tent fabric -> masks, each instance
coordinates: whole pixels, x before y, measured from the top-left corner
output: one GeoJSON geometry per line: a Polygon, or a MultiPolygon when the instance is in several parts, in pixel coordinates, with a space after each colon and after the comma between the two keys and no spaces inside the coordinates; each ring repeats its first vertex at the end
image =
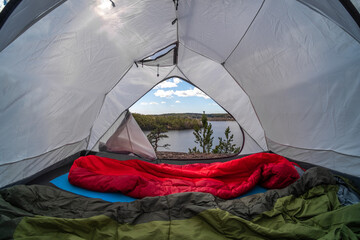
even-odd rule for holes
{"type": "Polygon", "coordinates": [[[2,50],[13,41],[33,24],[40,20],[44,16],[50,12],[66,0],[51,0],[47,1],[37,0],[32,0],[28,1],[24,0],[20,1],[18,0],[14,0],[6,4],[5,7],[10,7],[6,5],[16,5],[16,7],[12,13],[0,27],[0,35],[2,36],[0,39],[0,51],[2,50]]]}
{"type": "Polygon", "coordinates": [[[281,190],[273,190],[235,200],[224,200],[205,193],[182,193],[159,197],[146,198],[129,203],[111,203],[98,199],[86,198],[51,187],[36,185],[28,186],[20,185],[10,188],[0,190],[0,212],[3,216],[0,220],[1,239],[19,239],[31,236],[35,238],[65,238],[74,237],[88,239],[115,239],[119,238],[148,239],[154,238],[159,239],[262,239],[266,238],[277,239],[357,239],[360,233],[358,227],[359,223],[360,203],[342,207],[337,197],[338,185],[336,181],[328,171],[318,168],[314,168],[307,171],[297,182],[281,190]]]}
{"type": "Polygon", "coordinates": [[[333,151],[317,150],[304,149],[300,148],[291,147],[274,142],[267,138],[267,143],[272,150],[282,156],[290,158],[295,159],[302,162],[311,164],[320,165],[324,164],[327,168],[335,170],[339,172],[345,172],[351,175],[355,176],[360,177],[360,173],[358,170],[360,167],[360,157],[356,156],[351,156],[337,153],[333,151]]]}
{"type": "MultiPolygon", "coordinates": [[[[268,150],[265,139],[264,133],[258,118],[255,112],[250,100],[247,95],[243,90],[233,79],[221,65],[202,56],[186,49],[183,45],[180,45],[179,54],[179,62],[178,66],[191,82],[205,92],[221,106],[223,106],[235,119],[249,135],[251,137],[255,140],[262,151],[268,150]],[[229,94],[229,88],[238,93],[237,95],[229,94]],[[207,82],[212,78],[219,80],[215,81],[211,84],[207,82]]],[[[247,151],[242,153],[247,154],[247,151]]]]}
{"type": "Polygon", "coordinates": [[[249,144],[245,143],[244,150],[258,152],[270,150],[276,152],[278,147],[267,143],[272,142],[288,148],[287,156],[295,159],[298,155],[295,149],[323,155],[319,158],[306,160],[351,174],[358,173],[358,168],[346,167],[352,164],[356,167],[360,153],[360,94],[360,57],[359,28],[353,18],[337,0],[329,0],[326,4],[313,0],[286,1],[234,0],[227,1],[155,0],[133,1],[129,0],[115,1],[100,0],[34,1],[23,0],[8,17],[0,31],[0,123],[0,168],[15,169],[10,173],[20,178],[37,173],[50,164],[61,160],[62,154],[53,158],[48,153],[89,138],[86,149],[91,150],[125,110],[159,82],[170,77],[182,77],[207,93],[236,119],[250,139],[249,144]],[[179,57],[176,65],[163,67],[151,66],[135,66],[137,62],[175,43],[179,44],[179,57]],[[18,174],[15,166],[22,161],[35,166],[24,173],[18,174]],[[39,166],[35,159],[39,156],[47,156],[39,166]],[[328,159],[329,152],[337,154],[335,159],[328,159]],[[337,161],[343,154],[345,161],[337,161]]]}
{"type": "Polygon", "coordinates": [[[119,161],[114,159],[100,157],[92,155],[78,158],[72,166],[69,172],[69,182],[73,185],[94,191],[105,192],[120,192],[131,197],[140,198],[152,196],[160,196],[183,192],[206,192],[225,199],[237,197],[249,191],[257,184],[270,189],[284,188],[298,179],[299,175],[293,164],[279,155],[267,153],[259,153],[226,162],[204,163],[189,164],[185,165],[156,164],[138,160],[119,161]]]}
{"type": "Polygon", "coordinates": [[[154,150],[152,146],[143,132],[130,112],[128,110],[125,115],[125,119],[119,126],[112,136],[107,140],[103,147],[105,147],[106,151],[110,152],[130,154],[132,153],[147,159],[155,160],[157,158],[154,150]]]}
{"type": "Polygon", "coordinates": [[[359,75],[360,52],[359,43],[327,19],[297,2],[279,1],[275,3],[265,1],[264,5],[245,37],[226,62],[225,67],[244,89],[251,99],[268,138],[276,142],[295,147],[308,149],[329,150],[348,155],[359,155],[358,139],[358,116],[352,110],[360,100],[358,92],[360,88],[359,75]],[[303,34],[304,30],[311,32],[312,42],[303,34]],[[266,38],[259,38],[259,32],[266,35],[266,38]]]}
{"type": "MultiPolygon", "coordinates": [[[[334,0],[324,1],[302,0],[297,0],[300,2],[306,5],[324,15],[333,21],[346,31],[358,41],[360,42],[360,28],[352,18],[348,18],[340,17],[346,14],[346,10],[344,6],[343,7],[341,1],[334,0]]],[[[351,2],[355,3],[359,1],[356,0],[351,2]]]]}
{"type": "Polygon", "coordinates": [[[176,56],[177,52],[177,45],[178,44],[174,43],[151,56],[145,58],[140,61],[137,62],[137,64],[143,66],[143,65],[152,66],[164,67],[165,66],[172,66],[176,64],[177,58],[176,56]]]}
{"type": "MultiPolygon", "coordinates": [[[[118,83],[106,96],[99,114],[96,119],[92,128],[89,143],[87,148],[92,150],[96,143],[106,132],[121,114],[122,112],[126,111],[131,104],[135,102],[145,94],[147,90],[148,90],[155,86],[161,77],[157,77],[157,67],[141,66],[137,66],[133,63],[129,70],[118,83]]],[[[163,77],[167,76],[174,67],[163,67],[159,69],[159,75],[163,77]]]]}
{"type": "Polygon", "coordinates": [[[76,143],[68,144],[64,146],[34,157],[22,160],[14,163],[8,164],[4,164],[0,166],[0,174],[1,178],[0,187],[11,185],[15,183],[20,182],[25,179],[31,178],[45,169],[50,168],[57,163],[59,159],[64,159],[77,153],[85,149],[88,141],[88,139],[84,139],[76,143]]]}

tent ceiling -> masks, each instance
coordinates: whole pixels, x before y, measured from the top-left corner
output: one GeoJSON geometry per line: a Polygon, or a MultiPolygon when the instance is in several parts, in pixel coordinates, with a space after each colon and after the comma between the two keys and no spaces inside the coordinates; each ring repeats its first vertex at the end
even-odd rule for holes
{"type": "Polygon", "coordinates": [[[179,1],[178,17],[179,19],[179,39],[186,47],[219,63],[221,63],[225,61],[242,38],[261,7],[263,2],[262,0],[255,0],[249,1],[245,0],[235,1],[211,1],[202,0],[198,1],[179,1]]]}
{"type": "MultiPolygon", "coordinates": [[[[341,2],[345,2],[347,1],[331,0],[324,1],[304,0],[297,0],[300,2],[319,13],[328,18],[344,30],[350,35],[356,39],[360,42],[360,29],[358,24],[353,18],[349,17],[343,17],[348,14],[346,9],[341,2]]],[[[357,21],[360,22],[360,16],[357,12],[357,21]]],[[[354,0],[357,1],[359,0],[354,0]]]]}

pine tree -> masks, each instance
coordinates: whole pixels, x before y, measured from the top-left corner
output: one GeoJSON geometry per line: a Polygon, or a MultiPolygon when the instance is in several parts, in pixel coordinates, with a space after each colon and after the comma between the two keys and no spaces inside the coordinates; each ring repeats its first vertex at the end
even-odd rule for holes
{"type": "Polygon", "coordinates": [[[237,153],[240,151],[240,147],[236,147],[236,144],[232,144],[234,136],[232,133],[230,136],[230,132],[231,132],[229,127],[227,127],[225,131],[225,138],[223,141],[222,137],[219,137],[219,143],[212,152],[215,153],[237,153]]]}
{"type": "MultiPolygon", "coordinates": [[[[211,123],[208,123],[205,113],[203,113],[202,118],[202,128],[196,126],[193,133],[195,137],[195,143],[198,143],[203,153],[210,153],[211,151],[213,141],[213,137],[212,136],[213,132],[211,123]]],[[[189,149],[189,153],[196,152],[201,152],[195,146],[193,149],[189,149]]]]}
{"type": "Polygon", "coordinates": [[[148,139],[155,151],[157,151],[157,149],[161,147],[166,149],[171,145],[169,144],[159,145],[159,141],[164,138],[168,138],[168,136],[169,135],[163,134],[167,132],[166,128],[163,126],[158,125],[155,129],[150,132],[147,136],[148,139]]]}

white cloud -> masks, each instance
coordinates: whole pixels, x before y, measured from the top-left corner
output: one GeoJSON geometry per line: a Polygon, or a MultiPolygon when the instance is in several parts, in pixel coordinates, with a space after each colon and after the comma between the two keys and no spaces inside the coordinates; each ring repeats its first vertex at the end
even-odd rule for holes
{"type": "Polygon", "coordinates": [[[174,77],[173,79],[174,83],[178,84],[182,82],[183,81],[179,78],[174,77]]]}
{"type": "Polygon", "coordinates": [[[176,101],[174,102],[176,103],[182,103],[178,100],[176,101]]]}
{"type": "Polygon", "coordinates": [[[164,101],[162,101],[161,104],[166,104],[166,102],[164,101]]]}
{"type": "Polygon", "coordinates": [[[154,89],[165,88],[174,88],[179,86],[177,85],[183,81],[178,78],[174,78],[167,80],[160,83],[156,86],[155,85],[154,89]]]}
{"type": "Polygon", "coordinates": [[[165,98],[172,98],[173,96],[174,95],[180,97],[201,97],[206,99],[210,99],[210,97],[203,93],[200,89],[196,88],[192,88],[194,89],[184,90],[175,90],[177,91],[171,90],[166,90],[168,91],[162,90],[157,90],[154,94],[155,96],[165,98]]]}
{"type": "Polygon", "coordinates": [[[200,89],[196,88],[193,88],[193,89],[177,91],[176,90],[174,94],[179,97],[201,97],[207,99],[211,98],[210,97],[203,93],[200,89]]]}
{"type": "Polygon", "coordinates": [[[148,105],[157,105],[160,103],[154,102],[141,102],[140,104],[145,106],[148,105]]]}
{"type": "Polygon", "coordinates": [[[155,96],[163,98],[171,98],[174,93],[174,91],[172,90],[165,91],[163,90],[157,90],[154,94],[155,96]]]}

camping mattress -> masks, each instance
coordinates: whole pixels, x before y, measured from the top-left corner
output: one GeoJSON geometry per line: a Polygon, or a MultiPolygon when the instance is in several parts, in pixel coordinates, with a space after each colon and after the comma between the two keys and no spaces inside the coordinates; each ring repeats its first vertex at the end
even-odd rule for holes
{"type": "Polygon", "coordinates": [[[131,202],[136,200],[136,199],[125,195],[120,192],[112,193],[114,192],[98,192],[85,189],[75,186],[69,183],[68,178],[68,173],[66,173],[50,181],[52,184],[61,189],[80,195],[92,198],[98,198],[106,201],[113,202],[131,202]]]}
{"type": "Polygon", "coordinates": [[[299,180],[285,188],[277,190],[271,190],[239,199],[225,200],[208,193],[196,192],[179,193],[155,197],[147,197],[131,202],[126,203],[122,202],[112,203],[98,199],[89,198],[70,193],[54,187],[37,185],[24,186],[20,185],[0,190],[0,239],[126,239],[360,239],[360,203],[346,204],[337,196],[342,185],[327,170],[320,168],[313,168],[306,171],[299,180]]]}
{"type": "MultiPolygon", "coordinates": [[[[50,181],[50,183],[63,190],[87,197],[94,198],[98,198],[106,201],[113,202],[131,202],[136,200],[136,198],[133,198],[125,195],[120,192],[112,193],[114,192],[98,192],[85,189],[75,186],[69,183],[68,178],[68,173],[66,173],[50,181]]],[[[254,194],[266,192],[268,190],[258,185],[255,186],[255,187],[248,192],[237,197],[238,198],[239,198],[254,194]]]]}
{"type": "Polygon", "coordinates": [[[221,198],[227,199],[237,197],[247,192],[259,184],[264,187],[270,189],[284,188],[298,179],[299,175],[293,164],[283,157],[275,154],[265,153],[259,153],[226,162],[204,163],[200,163],[183,165],[161,164],[156,164],[134,159],[132,160],[120,161],[113,159],[91,155],[78,158],[73,164],[70,170],[68,178],[70,183],[76,186],[93,191],[104,192],[120,192],[128,196],[136,198],[140,198],[152,196],[161,196],[183,192],[201,192],[210,193],[221,198]]]}

